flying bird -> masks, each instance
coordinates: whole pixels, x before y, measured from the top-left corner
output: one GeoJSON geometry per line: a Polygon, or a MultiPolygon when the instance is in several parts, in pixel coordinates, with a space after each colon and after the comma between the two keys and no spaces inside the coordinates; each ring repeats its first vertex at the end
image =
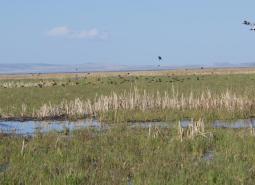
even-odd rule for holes
{"type": "MultiPolygon", "coordinates": [[[[159,62],[163,59],[161,58],[163,57],[159,56],[158,57],[159,62]]],[[[160,63],[159,65],[156,66],[160,67],[160,63]]]]}
{"type": "Polygon", "coordinates": [[[244,20],[243,24],[246,25],[251,25],[251,23],[245,20],[244,20]]]}
{"type": "Polygon", "coordinates": [[[243,23],[244,25],[249,26],[250,26],[250,30],[253,31],[255,31],[255,24],[250,22],[246,20],[244,20],[243,23]]]}

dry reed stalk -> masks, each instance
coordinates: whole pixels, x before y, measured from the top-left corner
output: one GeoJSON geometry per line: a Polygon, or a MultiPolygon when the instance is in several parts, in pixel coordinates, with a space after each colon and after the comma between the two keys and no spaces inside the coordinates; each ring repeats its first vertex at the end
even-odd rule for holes
{"type": "Polygon", "coordinates": [[[149,138],[151,135],[151,125],[150,123],[148,132],[149,138]]]}
{"type": "Polygon", "coordinates": [[[255,128],[252,127],[254,126],[250,123],[249,127],[250,133],[251,135],[255,136],[255,128]]]}
{"type": "Polygon", "coordinates": [[[25,147],[25,140],[23,138],[21,150],[21,155],[23,155],[25,147]]]}
{"type": "Polygon", "coordinates": [[[178,134],[180,138],[181,143],[183,141],[184,131],[184,130],[181,125],[181,123],[179,120],[178,129],[178,134]]]}
{"type": "Polygon", "coordinates": [[[181,123],[179,120],[178,129],[178,135],[181,142],[185,139],[183,138],[192,139],[193,139],[198,136],[202,136],[207,138],[212,136],[212,133],[208,132],[208,133],[205,132],[205,128],[204,123],[202,119],[197,120],[199,121],[194,121],[192,120],[190,124],[189,124],[187,128],[183,128],[181,125],[181,123]]]}
{"type": "Polygon", "coordinates": [[[21,116],[24,117],[27,111],[27,105],[23,103],[21,107],[21,116]]]}
{"type": "Polygon", "coordinates": [[[139,91],[135,86],[134,89],[127,92],[124,91],[123,93],[117,94],[113,92],[108,96],[96,96],[93,101],[89,100],[83,101],[78,98],[72,101],[64,101],[58,105],[51,105],[51,103],[45,104],[36,112],[37,117],[47,117],[59,115],[77,116],[90,115],[95,115],[99,113],[105,113],[110,111],[127,110],[139,110],[145,112],[145,111],[162,110],[168,109],[169,110],[210,110],[234,112],[237,111],[250,110],[250,108],[255,106],[255,101],[250,99],[245,96],[239,97],[227,90],[225,93],[217,94],[213,94],[208,90],[202,92],[200,96],[194,96],[192,91],[187,97],[182,94],[178,95],[178,94],[173,87],[172,94],[165,92],[162,94],[158,91],[155,93],[149,93],[145,90],[139,91]]]}
{"type": "Polygon", "coordinates": [[[192,119],[191,124],[188,125],[187,132],[187,138],[192,139],[197,136],[199,135],[203,135],[203,136],[205,135],[204,128],[204,123],[202,119],[197,120],[199,121],[193,121],[192,119]]]}

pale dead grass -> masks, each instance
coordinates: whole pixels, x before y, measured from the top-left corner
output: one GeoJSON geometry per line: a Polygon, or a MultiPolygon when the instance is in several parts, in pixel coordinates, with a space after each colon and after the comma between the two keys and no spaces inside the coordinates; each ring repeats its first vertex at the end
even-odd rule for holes
{"type": "MultiPolygon", "coordinates": [[[[244,95],[238,96],[228,90],[219,94],[214,94],[209,90],[207,90],[198,95],[194,96],[192,92],[187,96],[180,94],[173,89],[172,92],[168,92],[160,93],[158,90],[154,93],[150,93],[145,90],[139,90],[136,88],[117,94],[114,92],[107,96],[97,96],[93,99],[82,100],[78,98],[72,101],[64,101],[57,105],[53,105],[50,103],[45,104],[38,110],[34,111],[33,116],[37,118],[54,117],[64,115],[68,117],[77,117],[96,116],[101,113],[115,112],[120,111],[131,111],[135,110],[144,112],[153,111],[162,111],[166,110],[183,111],[187,110],[190,111],[210,111],[227,112],[232,113],[250,111],[255,107],[255,99],[251,99],[244,95]]],[[[21,115],[25,115],[23,111],[21,115]]]]}
{"type": "MultiPolygon", "coordinates": [[[[63,116],[73,118],[81,118],[95,116],[111,112],[126,111],[130,111],[153,112],[153,111],[162,112],[166,110],[171,111],[177,111],[206,112],[214,111],[215,112],[222,112],[234,114],[239,113],[245,113],[254,110],[255,106],[255,98],[251,98],[244,94],[238,95],[228,90],[218,93],[213,93],[208,89],[200,93],[195,95],[192,91],[186,95],[179,93],[173,86],[171,91],[160,92],[160,91],[149,92],[143,89],[138,89],[135,87],[121,93],[112,92],[108,95],[95,96],[95,98],[83,100],[78,97],[70,101],[65,100],[58,104],[53,104],[50,102],[43,104],[39,109],[33,109],[32,113],[28,111],[29,106],[23,103],[22,105],[20,113],[15,116],[26,117],[31,117],[40,119],[63,116]]],[[[0,112],[1,118],[8,118],[13,117],[12,112],[0,112]]]]}
{"type": "Polygon", "coordinates": [[[210,132],[206,133],[205,130],[205,126],[204,122],[201,118],[197,121],[193,121],[193,119],[190,124],[189,124],[187,128],[182,128],[180,121],[179,122],[178,129],[178,133],[180,140],[181,141],[182,141],[186,138],[189,139],[193,139],[198,136],[208,137],[212,134],[210,132]]]}

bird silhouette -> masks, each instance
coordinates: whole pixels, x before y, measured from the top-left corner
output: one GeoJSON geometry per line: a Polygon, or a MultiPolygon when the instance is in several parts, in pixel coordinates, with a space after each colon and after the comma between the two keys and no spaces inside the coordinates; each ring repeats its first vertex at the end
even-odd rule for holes
{"type": "Polygon", "coordinates": [[[252,27],[250,29],[251,31],[255,31],[255,24],[245,20],[243,22],[244,25],[252,27]]]}
{"type": "Polygon", "coordinates": [[[251,23],[245,20],[243,23],[245,25],[251,25],[251,23]]]}

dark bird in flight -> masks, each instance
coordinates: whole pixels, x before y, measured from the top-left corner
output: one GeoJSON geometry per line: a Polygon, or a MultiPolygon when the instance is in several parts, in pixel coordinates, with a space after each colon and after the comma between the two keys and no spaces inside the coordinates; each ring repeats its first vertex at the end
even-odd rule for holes
{"type": "Polygon", "coordinates": [[[246,25],[251,25],[251,23],[245,20],[244,20],[243,24],[246,25]]]}
{"type": "Polygon", "coordinates": [[[243,22],[244,25],[249,26],[250,26],[250,30],[253,31],[255,31],[255,24],[245,20],[243,22]]]}
{"type": "MultiPolygon", "coordinates": [[[[161,58],[163,57],[159,56],[158,57],[159,62],[163,59],[161,58]]],[[[160,67],[160,64],[157,66],[160,67]]]]}

